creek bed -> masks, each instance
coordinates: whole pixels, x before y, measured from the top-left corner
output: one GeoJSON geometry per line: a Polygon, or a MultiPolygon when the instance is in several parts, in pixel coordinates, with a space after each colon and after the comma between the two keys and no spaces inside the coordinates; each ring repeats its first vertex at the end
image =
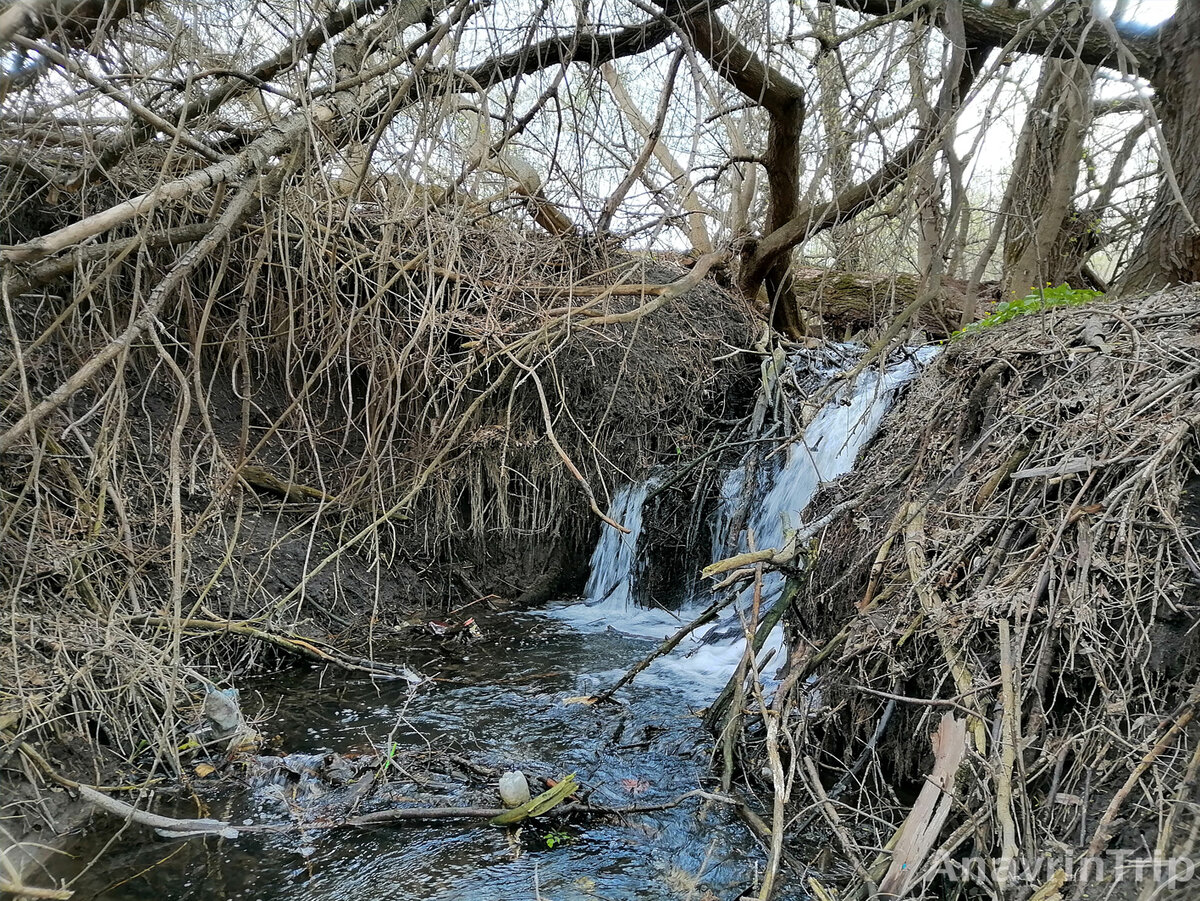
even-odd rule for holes
{"type": "MultiPolygon", "coordinates": [[[[296,668],[243,685],[243,705],[253,712],[257,696],[267,712],[258,726],[264,735],[280,735],[286,752],[351,754],[397,746],[397,761],[422,751],[459,755],[498,768],[518,767],[535,777],[574,772],[598,804],[617,806],[663,802],[703,785],[711,742],[695,713],[699,685],[675,685],[661,674],[623,690],[620,705],[563,704],[566,698],[598,692],[656,644],[612,629],[586,633],[545,612],[480,616],[484,639],[411,656],[408,662],[438,679],[436,686],[408,696],[403,683],[375,682],[324,669],[296,668]]],[[[322,898],[533,899],[734,898],[753,883],[763,857],[744,827],[722,806],[690,798],[674,809],[628,817],[577,821],[550,835],[537,825],[515,832],[469,821],[263,834],[162,841],[140,827],[129,827],[109,847],[116,821],[102,814],[60,861],[54,876],[71,877],[76,899],[315,899],[322,898]]],[[[206,789],[207,815],[260,825],[290,823],[287,803],[274,786],[228,779],[220,789],[206,789]]],[[[424,805],[498,804],[480,783],[438,778],[408,789],[424,805]]],[[[195,805],[155,803],[156,812],[195,817],[195,805]]]]}

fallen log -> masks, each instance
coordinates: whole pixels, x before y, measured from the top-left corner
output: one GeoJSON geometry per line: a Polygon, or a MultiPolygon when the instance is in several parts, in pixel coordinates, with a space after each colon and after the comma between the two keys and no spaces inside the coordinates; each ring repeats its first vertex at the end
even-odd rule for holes
{"type": "MultiPolygon", "coordinates": [[[[834,338],[857,333],[886,323],[915,300],[922,288],[921,279],[915,275],[844,272],[821,269],[798,269],[793,274],[797,304],[802,311],[820,318],[827,336],[834,338]]],[[[966,299],[967,283],[961,279],[942,279],[941,291],[917,314],[915,325],[934,338],[945,338],[958,329],[966,299]]],[[[983,285],[979,304],[975,305],[977,319],[987,314],[990,300],[996,300],[996,286],[983,285]]]]}

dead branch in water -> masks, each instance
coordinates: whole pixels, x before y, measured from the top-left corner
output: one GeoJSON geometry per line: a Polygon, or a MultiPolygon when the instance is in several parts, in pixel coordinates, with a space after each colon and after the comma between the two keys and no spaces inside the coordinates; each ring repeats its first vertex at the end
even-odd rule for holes
{"type": "Polygon", "coordinates": [[[613,685],[589,699],[593,703],[600,703],[610,700],[616,691],[633,681],[637,675],[659,658],[668,654],[685,638],[697,629],[715,619],[718,613],[736,599],[736,595],[731,593],[724,598],[713,603],[698,616],[678,630],[632,667],[613,685]]]}
{"type": "Polygon", "coordinates": [[[164,839],[185,839],[218,836],[232,840],[243,834],[279,834],[333,829],[428,823],[449,820],[481,820],[496,825],[511,825],[552,812],[559,818],[624,817],[673,809],[693,798],[735,806],[742,803],[736,798],[700,790],[689,791],[662,802],[621,806],[598,805],[588,801],[561,801],[574,797],[577,786],[573,777],[566,777],[526,805],[530,812],[523,809],[459,806],[387,808],[360,814],[344,815],[333,818],[323,815],[319,808],[298,821],[287,823],[235,823],[209,818],[178,818],[159,815],[120,800],[95,787],[67,778],[55,770],[45,758],[26,742],[17,742],[16,747],[41,773],[53,782],[79,795],[81,799],[115,817],[152,829],[164,839]]]}
{"type": "Polygon", "coordinates": [[[402,679],[414,686],[426,683],[429,679],[406,666],[359,657],[320,639],[268,630],[254,623],[241,621],[218,621],[194,619],[175,619],[163,617],[143,617],[130,622],[144,625],[166,627],[185,632],[228,634],[248,638],[268,644],[295,655],[317,662],[331,665],[353,672],[362,673],[376,678],[402,679]]]}

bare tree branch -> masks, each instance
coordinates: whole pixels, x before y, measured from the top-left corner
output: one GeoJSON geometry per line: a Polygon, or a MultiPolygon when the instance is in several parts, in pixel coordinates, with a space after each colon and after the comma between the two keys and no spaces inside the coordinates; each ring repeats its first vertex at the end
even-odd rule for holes
{"type": "MultiPolygon", "coordinates": [[[[1020,34],[1021,40],[1011,49],[1017,52],[1042,55],[1049,54],[1078,60],[1090,65],[1114,67],[1124,51],[1135,57],[1141,75],[1150,79],[1159,60],[1158,31],[1147,35],[1119,34],[1119,45],[1108,28],[1102,27],[1101,20],[1090,12],[1092,5],[1087,3],[1088,12],[1081,13],[1081,5],[1072,4],[1066,9],[1049,12],[1039,28],[1027,27],[1039,15],[1026,9],[1012,10],[993,5],[986,7],[973,0],[965,0],[960,4],[967,40],[973,45],[1003,47],[1020,34]]],[[[834,0],[839,7],[875,16],[894,15],[895,9],[890,0],[834,0]]],[[[912,9],[909,15],[917,15],[921,9],[912,9]]]]}

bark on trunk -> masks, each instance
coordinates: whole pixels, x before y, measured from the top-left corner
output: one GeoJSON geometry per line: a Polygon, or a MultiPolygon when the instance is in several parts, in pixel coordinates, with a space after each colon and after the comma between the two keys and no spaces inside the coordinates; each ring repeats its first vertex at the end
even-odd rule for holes
{"type": "MultiPolygon", "coordinates": [[[[799,137],[804,125],[806,108],[803,89],[751,52],[721,24],[710,11],[695,16],[687,23],[693,45],[719,75],[763,108],[769,117],[768,139],[762,162],[768,179],[768,206],[764,233],[770,235],[794,218],[799,208],[799,137]]],[[[743,272],[743,289],[748,296],[754,296],[760,286],[765,286],[771,302],[771,318],[775,328],[785,334],[804,335],[804,325],[799,316],[789,276],[790,253],[779,253],[748,278],[743,272]]]]}
{"type": "Polygon", "coordinates": [[[1196,226],[1200,213],[1200,4],[1182,1],[1174,17],[1162,31],[1160,59],[1153,80],[1165,146],[1164,175],[1154,208],[1147,222],[1138,251],[1119,287],[1122,294],[1152,290],[1178,282],[1200,282],[1200,229],[1196,226]]]}
{"type": "Polygon", "coordinates": [[[1067,282],[1078,288],[1084,285],[1082,271],[1094,242],[1088,238],[1092,231],[1072,202],[1083,157],[1084,141],[1092,120],[1091,88],[1093,69],[1076,61],[1046,59],[1035,99],[1026,117],[1013,170],[1016,181],[1004,248],[1005,291],[1009,297],[1022,297],[1043,284],[1067,282]]]}
{"type": "MultiPolygon", "coordinates": [[[[883,327],[915,300],[922,291],[923,281],[919,276],[900,274],[883,275],[867,272],[846,272],[820,269],[800,268],[790,273],[799,308],[807,313],[809,331],[817,331],[814,322],[822,326],[826,337],[837,339],[848,338],[866,330],[883,327]]],[[[966,297],[967,281],[943,276],[936,297],[917,313],[914,324],[933,339],[946,338],[960,327],[966,297]]],[[[990,285],[986,291],[985,306],[996,299],[995,285],[990,285]]],[[[971,318],[980,318],[985,312],[985,308],[971,318]]]]}

